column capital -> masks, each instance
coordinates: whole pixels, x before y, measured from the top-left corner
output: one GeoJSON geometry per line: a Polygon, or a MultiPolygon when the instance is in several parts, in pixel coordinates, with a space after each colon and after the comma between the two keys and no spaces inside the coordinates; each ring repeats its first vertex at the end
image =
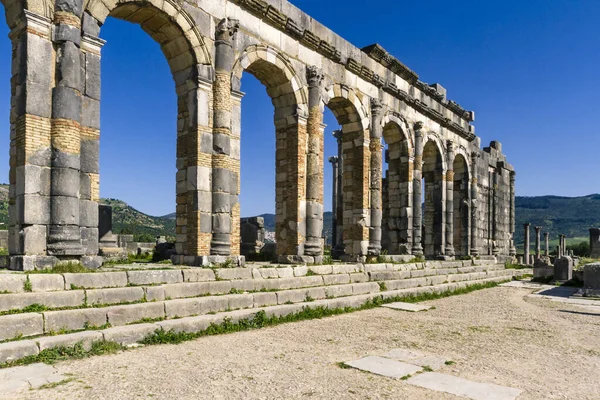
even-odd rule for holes
{"type": "Polygon", "coordinates": [[[418,121],[414,124],[414,129],[416,137],[417,136],[423,136],[424,123],[422,121],[418,121]]]}
{"type": "Polygon", "coordinates": [[[225,42],[230,44],[234,38],[239,28],[239,20],[230,18],[223,18],[217,26],[215,35],[216,41],[225,42]]]}
{"type": "Polygon", "coordinates": [[[339,157],[337,156],[332,156],[328,158],[328,160],[332,165],[337,166],[337,165],[339,161],[339,157]]]}
{"type": "Polygon", "coordinates": [[[523,224],[524,228],[528,229],[531,225],[531,223],[525,223],[523,224]]]}
{"type": "Polygon", "coordinates": [[[342,134],[343,134],[342,130],[334,130],[333,133],[334,139],[335,137],[339,144],[340,143],[342,139],[342,134]]]}
{"type": "Polygon", "coordinates": [[[542,226],[536,226],[533,228],[537,231],[535,232],[540,232],[542,228],[542,226]]]}
{"type": "Polygon", "coordinates": [[[452,153],[454,150],[454,144],[451,140],[447,140],[446,145],[447,145],[447,149],[448,153],[452,153]]]}
{"type": "Polygon", "coordinates": [[[322,70],[319,67],[315,66],[307,66],[306,71],[307,80],[309,88],[314,88],[319,87],[322,83],[324,79],[324,75],[322,70]]]}
{"type": "Polygon", "coordinates": [[[379,116],[381,113],[383,109],[383,105],[382,101],[376,98],[371,98],[370,104],[371,106],[371,112],[374,117],[379,116]]]}
{"type": "Polygon", "coordinates": [[[544,235],[545,237],[549,237],[550,235],[550,233],[549,232],[545,232],[544,235]]]}

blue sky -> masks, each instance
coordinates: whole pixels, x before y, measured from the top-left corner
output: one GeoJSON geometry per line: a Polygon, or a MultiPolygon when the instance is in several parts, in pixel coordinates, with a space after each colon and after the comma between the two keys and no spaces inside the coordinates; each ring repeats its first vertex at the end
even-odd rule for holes
{"type": "MultiPolygon", "coordinates": [[[[598,169],[600,142],[600,115],[596,101],[600,88],[600,25],[596,22],[600,11],[600,0],[459,1],[429,0],[414,1],[380,0],[368,6],[357,0],[329,0],[325,8],[322,0],[298,0],[293,3],[358,47],[377,42],[419,74],[422,80],[429,83],[440,82],[448,91],[448,97],[476,113],[476,131],[485,146],[492,140],[501,140],[505,152],[517,171],[517,195],[528,196],[549,194],[574,196],[600,192],[598,169]]],[[[176,97],[168,66],[158,46],[139,26],[109,18],[100,33],[107,43],[103,50],[102,78],[101,195],[124,200],[144,212],[155,215],[171,213],[175,207],[176,97]]],[[[263,86],[251,76],[244,74],[242,89],[247,94],[243,101],[242,130],[242,215],[253,215],[274,211],[274,187],[275,139],[272,121],[273,108],[263,86]]],[[[8,181],[10,77],[11,48],[6,24],[0,22],[0,147],[0,182],[8,181]]],[[[330,132],[338,126],[332,114],[326,111],[326,156],[334,155],[337,148],[330,132]]],[[[330,166],[326,163],[325,209],[330,209],[330,166]]]]}

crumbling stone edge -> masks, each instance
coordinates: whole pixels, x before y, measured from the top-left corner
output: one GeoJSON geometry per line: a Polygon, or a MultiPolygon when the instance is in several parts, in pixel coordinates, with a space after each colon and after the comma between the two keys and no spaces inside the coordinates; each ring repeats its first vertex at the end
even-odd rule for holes
{"type": "MultiPolygon", "coordinates": [[[[385,292],[370,296],[362,305],[355,307],[346,307],[328,308],[322,305],[311,307],[311,303],[304,304],[301,311],[290,313],[286,315],[267,317],[265,310],[258,311],[251,319],[241,319],[234,323],[227,317],[220,323],[211,323],[208,328],[197,332],[176,332],[172,330],[166,331],[159,327],[154,331],[135,343],[144,345],[178,343],[193,340],[205,336],[245,331],[290,322],[294,322],[337,315],[370,309],[389,303],[401,301],[406,302],[416,302],[439,299],[456,295],[465,294],[479,290],[493,288],[512,279],[506,279],[497,281],[489,281],[482,283],[475,283],[461,288],[433,293],[412,294],[401,296],[385,296],[385,292]]],[[[125,346],[117,342],[105,340],[103,335],[102,339],[87,345],[83,342],[78,342],[72,346],[61,346],[42,350],[37,353],[6,362],[0,364],[0,369],[41,362],[49,364],[70,359],[79,359],[99,355],[114,353],[120,350],[126,350],[136,346],[125,346]]],[[[127,325],[123,327],[132,327],[136,325],[127,325]]],[[[17,345],[22,341],[12,342],[17,345]]]]}

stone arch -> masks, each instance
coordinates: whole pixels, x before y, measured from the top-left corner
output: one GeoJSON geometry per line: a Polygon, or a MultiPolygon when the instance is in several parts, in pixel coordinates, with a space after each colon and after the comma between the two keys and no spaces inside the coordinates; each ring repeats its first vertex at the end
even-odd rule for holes
{"type": "Polygon", "coordinates": [[[370,164],[369,133],[370,120],[368,109],[362,99],[354,90],[339,84],[333,84],[323,92],[323,107],[327,106],[332,112],[341,126],[342,156],[341,162],[343,189],[342,211],[337,214],[343,216],[342,222],[338,221],[338,229],[342,229],[342,240],[344,245],[345,259],[357,259],[368,254],[369,236],[369,191],[370,177],[369,168],[370,164]]]}
{"type": "Polygon", "coordinates": [[[453,245],[456,256],[465,256],[469,254],[470,245],[469,241],[470,237],[470,178],[468,158],[465,153],[461,151],[457,151],[453,163],[453,245]]]}
{"type": "MultiPolygon", "coordinates": [[[[276,165],[276,193],[275,197],[276,223],[276,251],[278,256],[282,257],[302,255],[305,237],[304,226],[305,203],[301,200],[305,198],[304,172],[306,163],[306,119],[308,115],[308,100],[307,91],[293,66],[285,56],[270,46],[260,44],[249,46],[239,55],[232,68],[231,79],[232,91],[240,93],[243,72],[246,71],[258,79],[265,87],[274,107],[274,119],[276,147],[275,161],[276,165]]],[[[235,118],[241,118],[241,103],[237,103],[233,107],[240,107],[238,111],[234,111],[235,118]]],[[[241,134],[241,121],[234,121],[234,125],[238,127],[237,132],[241,134]]]]}
{"type": "MultiPolygon", "coordinates": [[[[287,111],[289,116],[295,113],[304,117],[308,117],[307,101],[307,91],[298,75],[285,55],[270,46],[262,45],[251,45],[237,58],[232,71],[232,90],[240,91],[242,75],[245,70],[252,74],[267,88],[267,92],[272,100],[276,110],[287,111]]],[[[275,120],[279,119],[277,113],[275,120]]],[[[288,116],[284,114],[282,118],[288,116]]]]}
{"type": "Polygon", "coordinates": [[[198,29],[194,20],[179,4],[170,0],[149,0],[145,1],[135,0],[125,0],[108,4],[100,0],[90,0],[86,7],[86,11],[102,25],[108,16],[110,16],[139,24],[160,46],[167,59],[176,80],[176,74],[191,68],[196,65],[212,65],[211,57],[204,38],[198,29]]]}
{"type": "Polygon", "coordinates": [[[424,189],[423,230],[422,240],[424,253],[426,257],[434,257],[444,254],[445,212],[445,161],[444,148],[438,139],[433,135],[427,135],[423,149],[423,164],[422,171],[424,183],[424,189]]]}
{"type": "Polygon", "coordinates": [[[412,180],[410,164],[413,156],[413,146],[410,133],[406,122],[400,117],[389,111],[382,120],[383,138],[388,147],[386,156],[388,164],[388,169],[382,186],[383,190],[383,201],[382,210],[384,223],[382,227],[382,247],[387,249],[389,254],[409,254],[412,244],[412,215],[409,211],[411,206],[412,192],[412,180]]]}

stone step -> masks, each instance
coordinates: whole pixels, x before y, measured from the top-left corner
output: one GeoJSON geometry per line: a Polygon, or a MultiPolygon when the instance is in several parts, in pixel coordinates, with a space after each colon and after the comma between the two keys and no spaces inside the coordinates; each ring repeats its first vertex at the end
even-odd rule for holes
{"type": "MultiPolygon", "coordinates": [[[[177,269],[153,269],[109,272],[52,274],[0,273],[0,297],[6,294],[25,293],[29,291],[36,293],[88,289],[99,289],[140,286],[221,281],[276,279],[290,279],[311,276],[322,276],[326,284],[331,281],[337,281],[340,276],[371,273],[399,272],[403,278],[410,278],[435,275],[486,271],[492,269],[504,269],[503,265],[470,265],[471,261],[441,262],[427,262],[423,263],[405,264],[355,264],[308,266],[277,268],[225,268],[217,269],[199,268],[177,269]]],[[[360,275],[355,275],[357,280],[360,281],[360,275]]]]}
{"type": "MultiPolygon", "coordinates": [[[[104,274],[77,274],[85,276],[77,283],[85,283],[86,289],[75,289],[62,291],[0,294],[0,312],[18,311],[38,304],[48,309],[71,308],[79,308],[87,306],[105,306],[118,304],[160,301],[211,295],[223,295],[231,293],[287,290],[336,285],[356,285],[369,282],[385,282],[385,286],[389,289],[423,286],[447,282],[479,279],[499,273],[503,274],[505,270],[490,267],[484,272],[460,272],[456,269],[443,269],[400,271],[385,271],[361,273],[306,276],[290,278],[254,279],[240,279],[224,281],[170,283],[153,286],[132,286],[96,289],[87,289],[96,286],[95,275],[99,276],[104,274]],[[434,275],[433,272],[437,272],[444,275],[434,275]]],[[[116,282],[119,278],[113,275],[110,279],[116,282]]],[[[345,292],[351,289],[343,288],[338,290],[345,292]]],[[[474,270],[469,266],[468,271],[474,270]]]]}
{"type": "MultiPolygon", "coordinates": [[[[410,279],[398,281],[388,281],[385,287],[376,282],[368,282],[349,284],[324,286],[276,291],[202,296],[122,305],[80,308],[75,309],[35,312],[0,316],[0,341],[8,341],[27,337],[45,335],[54,335],[59,332],[68,332],[106,326],[121,326],[151,320],[173,319],[239,309],[257,308],[268,306],[302,303],[309,301],[331,299],[365,295],[392,293],[409,289],[418,290],[451,284],[447,281],[442,281],[440,276],[410,279]]],[[[490,275],[479,273],[466,274],[470,278],[452,283],[452,285],[483,281],[487,279],[497,279],[506,280],[512,278],[515,270],[505,270],[503,271],[490,271],[490,275]]],[[[95,289],[89,292],[101,292],[129,290],[141,290],[141,288],[95,289]]]]}
{"type": "MultiPolygon", "coordinates": [[[[378,297],[385,299],[429,293],[442,293],[468,287],[474,284],[484,284],[490,282],[504,282],[509,275],[505,275],[464,282],[457,282],[425,287],[386,291],[378,293],[360,294],[337,298],[298,302],[294,304],[285,304],[254,306],[232,311],[224,307],[225,303],[237,306],[250,305],[250,296],[255,299],[252,295],[236,295],[212,297],[196,299],[186,299],[192,302],[177,300],[170,302],[170,307],[183,309],[196,301],[205,299],[206,310],[216,310],[211,314],[196,315],[173,319],[150,321],[153,317],[157,319],[161,312],[155,312],[162,306],[163,310],[167,309],[166,302],[135,305],[137,307],[111,307],[110,314],[107,312],[108,321],[113,321],[117,325],[102,329],[92,329],[79,332],[37,337],[32,339],[19,340],[0,343],[0,363],[38,354],[42,350],[61,346],[71,347],[81,342],[85,348],[89,348],[94,341],[111,341],[126,345],[131,345],[139,342],[157,330],[194,333],[204,331],[212,324],[220,324],[227,320],[233,323],[252,318],[260,311],[264,311],[268,317],[282,317],[299,312],[306,308],[314,309],[321,307],[332,309],[345,308],[357,308],[378,297]],[[138,318],[139,324],[133,318],[138,318]]],[[[23,318],[28,315],[31,320],[27,322],[23,321],[18,327],[39,327],[43,322],[53,320],[45,313],[44,317],[40,314],[26,314],[9,316],[23,318]]],[[[99,309],[65,311],[61,313],[72,313],[71,317],[75,318],[76,312],[89,313],[87,320],[94,323],[94,315],[99,309]]],[[[101,317],[95,323],[102,322],[101,317]]],[[[36,334],[42,335],[43,331],[36,334]]],[[[263,295],[271,293],[259,293],[263,295]]],[[[64,318],[68,314],[62,314],[64,318]]]]}

